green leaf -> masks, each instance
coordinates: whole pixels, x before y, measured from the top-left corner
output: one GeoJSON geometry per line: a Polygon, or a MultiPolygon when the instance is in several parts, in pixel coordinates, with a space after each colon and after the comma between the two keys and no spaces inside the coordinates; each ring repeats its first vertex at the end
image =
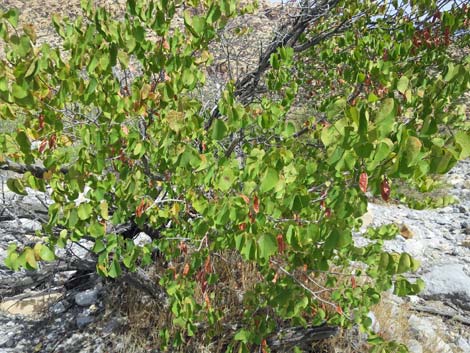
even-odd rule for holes
{"type": "Polygon", "coordinates": [[[99,238],[95,240],[95,245],[94,243],[93,249],[92,249],[95,254],[98,254],[103,251],[106,247],[101,239],[100,240],[99,238]]]}
{"type": "Polygon", "coordinates": [[[445,74],[444,79],[447,82],[449,82],[455,78],[458,73],[460,69],[460,67],[458,64],[457,66],[452,63],[449,63],[445,74]]]}
{"type": "Polygon", "coordinates": [[[15,83],[15,84],[12,85],[12,94],[14,97],[19,99],[23,99],[28,96],[28,92],[27,89],[22,86],[15,83]]]}
{"type": "Polygon", "coordinates": [[[265,192],[269,191],[275,187],[279,180],[279,172],[272,168],[268,168],[261,179],[260,190],[261,192],[265,192]]]}
{"type": "Polygon", "coordinates": [[[402,76],[399,80],[397,84],[397,88],[399,92],[403,94],[407,89],[409,84],[409,80],[406,76],[402,76]]]}
{"type": "Polygon", "coordinates": [[[214,124],[212,134],[212,138],[216,140],[221,140],[225,135],[227,131],[227,128],[225,124],[222,120],[218,119],[217,118],[214,122],[214,124]]]}
{"type": "Polygon", "coordinates": [[[234,338],[236,341],[240,341],[244,343],[246,343],[250,342],[252,334],[250,331],[244,329],[240,329],[235,335],[234,338]]]}
{"type": "Polygon", "coordinates": [[[4,13],[2,17],[6,19],[13,27],[17,27],[18,23],[19,15],[19,10],[15,8],[11,8],[5,13],[4,13]]]}
{"type": "Polygon", "coordinates": [[[134,157],[135,156],[139,156],[144,149],[143,143],[139,142],[135,145],[133,152],[134,157]]]}
{"type": "Polygon", "coordinates": [[[398,274],[410,271],[411,267],[411,257],[407,253],[403,253],[400,255],[399,264],[398,262],[397,272],[398,274]]]}
{"type": "Polygon", "coordinates": [[[171,130],[175,131],[177,133],[181,131],[181,130],[184,126],[184,113],[178,111],[172,110],[167,113],[166,118],[168,122],[168,124],[171,130]]]}
{"type": "Polygon", "coordinates": [[[212,4],[208,11],[206,18],[207,23],[211,25],[212,24],[216,22],[221,16],[221,12],[219,6],[216,4],[212,3],[212,4]]]}
{"type": "Polygon", "coordinates": [[[24,131],[19,131],[16,136],[16,140],[20,146],[20,149],[23,153],[28,154],[31,152],[31,145],[30,141],[28,137],[24,131]]]}
{"type": "Polygon", "coordinates": [[[259,254],[260,258],[264,259],[268,259],[271,255],[274,255],[277,251],[277,241],[275,236],[271,234],[264,234],[259,238],[258,242],[259,250],[259,254]]]}
{"type": "Polygon", "coordinates": [[[422,144],[419,138],[413,136],[409,136],[406,141],[405,153],[405,157],[408,162],[408,166],[411,166],[415,164],[415,163],[418,159],[420,155],[419,153],[421,150],[422,144]]]}
{"type": "Polygon", "coordinates": [[[92,212],[92,208],[90,204],[86,203],[83,203],[79,205],[78,210],[78,216],[80,220],[86,220],[89,218],[90,218],[92,212]]]}
{"type": "Polygon", "coordinates": [[[28,265],[33,269],[36,269],[37,267],[37,263],[35,254],[34,250],[29,247],[26,247],[24,251],[22,255],[23,255],[26,263],[28,265]]]}
{"type": "Polygon", "coordinates": [[[233,171],[230,167],[226,167],[223,171],[220,177],[217,185],[220,190],[225,192],[229,190],[233,184],[235,180],[235,176],[233,171]]]}
{"type": "Polygon", "coordinates": [[[103,236],[105,234],[105,230],[104,225],[101,224],[95,221],[93,221],[88,228],[88,231],[91,236],[95,238],[103,236]]]}
{"type": "Polygon", "coordinates": [[[460,158],[463,159],[470,157],[470,132],[466,131],[459,131],[455,133],[455,140],[457,144],[461,147],[460,158]]]}
{"type": "Polygon", "coordinates": [[[7,187],[13,192],[20,195],[28,195],[26,191],[22,181],[19,179],[8,179],[7,182],[7,187]]]}
{"type": "Polygon", "coordinates": [[[105,220],[107,220],[109,219],[108,210],[108,204],[106,200],[103,200],[100,204],[99,206],[100,210],[101,217],[105,220]]]}
{"type": "Polygon", "coordinates": [[[325,243],[325,249],[329,250],[336,249],[340,249],[345,247],[352,243],[352,237],[351,232],[347,230],[345,231],[340,232],[338,229],[334,229],[331,233],[327,239],[325,243]]]}
{"type": "Polygon", "coordinates": [[[380,137],[384,137],[388,135],[393,129],[394,119],[396,114],[396,110],[395,101],[393,98],[388,98],[384,100],[384,101],[377,115],[377,129],[379,133],[380,137]]]}
{"type": "Polygon", "coordinates": [[[55,255],[53,251],[48,246],[44,245],[42,245],[39,254],[41,259],[45,261],[52,261],[55,259],[55,255]]]}
{"type": "Polygon", "coordinates": [[[116,278],[120,276],[122,272],[121,269],[120,265],[116,258],[112,260],[112,262],[108,271],[108,276],[112,278],[116,278]]]}

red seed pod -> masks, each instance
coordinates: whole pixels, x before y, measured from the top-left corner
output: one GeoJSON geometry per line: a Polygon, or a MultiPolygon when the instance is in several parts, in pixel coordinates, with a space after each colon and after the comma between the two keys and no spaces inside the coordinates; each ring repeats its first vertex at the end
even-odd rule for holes
{"type": "Polygon", "coordinates": [[[39,130],[42,130],[45,126],[45,124],[44,115],[40,114],[38,118],[39,122],[39,130]]]}
{"type": "Polygon", "coordinates": [[[330,218],[331,216],[331,210],[330,208],[326,208],[325,211],[325,216],[326,218],[330,218]]]}
{"type": "Polygon", "coordinates": [[[385,178],[381,183],[381,187],[380,185],[382,199],[387,202],[390,198],[391,190],[388,180],[385,178]]]}
{"type": "Polygon", "coordinates": [[[359,187],[362,192],[367,192],[368,182],[368,176],[366,172],[364,172],[360,174],[359,181],[359,187]]]}
{"type": "Polygon", "coordinates": [[[41,143],[38,150],[40,151],[38,152],[42,154],[46,148],[48,144],[48,140],[47,139],[43,139],[41,143]]]}
{"type": "Polygon", "coordinates": [[[257,196],[255,196],[253,200],[253,209],[256,214],[260,213],[259,212],[259,200],[257,196]]]}
{"type": "Polygon", "coordinates": [[[286,247],[286,245],[284,241],[283,236],[282,234],[278,234],[276,240],[277,238],[278,251],[279,253],[283,253],[285,251],[286,247]]]}

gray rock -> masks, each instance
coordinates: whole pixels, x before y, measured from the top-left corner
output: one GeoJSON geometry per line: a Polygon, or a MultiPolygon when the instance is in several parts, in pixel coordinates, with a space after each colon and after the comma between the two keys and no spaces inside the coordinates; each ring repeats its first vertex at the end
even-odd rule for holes
{"type": "Polygon", "coordinates": [[[66,308],[63,302],[61,301],[62,302],[55,303],[50,309],[52,313],[56,314],[60,314],[64,312],[65,312],[66,308]]]}
{"type": "Polygon", "coordinates": [[[77,317],[76,322],[78,328],[82,328],[86,326],[94,321],[94,317],[85,314],[85,315],[82,314],[77,317]]]}
{"type": "Polygon", "coordinates": [[[468,341],[464,338],[463,337],[459,337],[456,342],[456,344],[460,350],[461,349],[464,353],[470,353],[470,345],[469,341],[468,341]]]}
{"type": "Polygon", "coordinates": [[[449,264],[445,265],[437,265],[431,268],[429,272],[424,274],[423,278],[426,284],[426,287],[421,296],[426,299],[440,300],[445,301],[450,301],[456,305],[466,310],[470,310],[470,277],[464,272],[463,265],[459,264],[449,264]]]}
{"type": "Polygon", "coordinates": [[[140,232],[133,240],[135,245],[139,246],[143,246],[152,242],[152,240],[150,236],[143,232],[140,232]]]}
{"type": "Polygon", "coordinates": [[[76,294],[75,297],[75,303],[81,306],[89,306],[97,302],[98,291],[95,287],[94,289],[89,289],[82,292],[76,294]]]}
{"type": "Polygon", "coordinates": [[[410,330],[413,336],[414,337],[418,339],[421,338],[431,338],[436,336],[436,333],[431,324],[429,321],[423,318],[419,317],[415,315],[411,315],[408,320],[410,330]]]}
{"type": "Polygon", "coordinates": [[[406,342],[408,349],[410,353],[423,353],[423,349],[421,344],[416,340],[415,339],[411,339],[406,342]]]}

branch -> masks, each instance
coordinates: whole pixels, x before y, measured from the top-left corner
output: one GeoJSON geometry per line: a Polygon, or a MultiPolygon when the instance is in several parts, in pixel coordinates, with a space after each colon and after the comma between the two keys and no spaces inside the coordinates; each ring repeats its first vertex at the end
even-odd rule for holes
{"type": "Polygon", "coordinates": [[[330,338],[338,334],[338,327],[323,325],[321,326],[299,327],[294,327],[282,329],[276,333],[274,337],[268,338],[267,343],[271,350],[281,352],[285,352],[289,351],[296,346],[306,351],[310,350],[313,341],[318,341],[330,338]]]}
{"type": "MultiPolygon", "coordinates": [[[[276,35],[271,43],[261,55],[259,61],[258,67],[236,82],[234,95],[241,104],[246,105],[250,103],[258,86],[260,79],[263,74],[270,66],[269,60],[272,54],[282,47],[290,47],[297,51],[301,51],[296,45],[300,37],[305,31],[311,23],[319,19],[327,14],[339,3],[339,0],[324,0],[312,6],[309,1],[304,1],[299,15],[289,24],[281,26],[278,30],[276,35]]],[[[212,110],[209,118],[205,125],[206,131],[210,128],[214,120],[221,116],[217,104],[212,110]]],[[[343,22],[331,32],[315,38],[319,42],[336,33],[342,27],[345,22],[343,22]]],[[[310,42],[308,48],[318,43],[316,42],[310,42]]]]}
{"type": "MultiPolygon", "coordinates": [[[[35,165],[31,165],[21,164],[5,159],[7,160],[0,161],[0,170],[12,171],[20,174],[24,174],[29,171],[34,176],[42,179],[44,174],[49,171],[49,169],[35,165]]],[[[64,174],[68,173],[68,168],[63,167],[59,170],[64,174]]]]}
{"type": "Polygon", "coordinates": [[[458,314],[454,311],[450,310],[443,310],[427,306],[417,305],[415,305],[410,308],[415,311],[422,312],[437,315],[449,318],[453,320],[457,321],[466,325],[470,325],[470,319],[458,314]]]}

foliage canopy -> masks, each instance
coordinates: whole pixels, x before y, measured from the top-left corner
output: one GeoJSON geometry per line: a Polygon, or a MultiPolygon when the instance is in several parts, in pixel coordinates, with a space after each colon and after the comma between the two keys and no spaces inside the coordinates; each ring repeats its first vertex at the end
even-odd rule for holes
{"type": "MultiPolygon", "coordinates": [[[[49,217],[40,234],[44,239],[33,247],[10,246],[7,264],[12,268],[36,269],[40,260],[53,261],[58,247],[85,239],[91,242],[98,273],[114,278],[149,264],[156,249],[167,264],[158,284],[166,289],[175,323],[182,329],[171,338],[162,331],[162,344],[180,344],[197,331],[197,323],[207,320],[216,333],[219,320],[225,320],[216,286],[222,281],[211,262],[227,253],[238,253],[243,261],[253,264],[260,281],[244,294],[242,325],[229,348],[245,352],[255,344],[267,351],[267,339],[281,320],[297,325],[332,325],[370,327],[369,308],[380,301],[380,293],[392,288],[398,296],[420,292],[424,282],[407,280],[405,273],[416,270],[419,264],[407,254],[385,253],[382,242],[397,235],[397,227],[387,226],[366,232],[367,246],[357,246],[353,237],[368,206],[367,190],[389,201],[394,179],[428,186],[431,173],[445,173],[460,159],[470,157],[470,128],[461,96],[469,87],[470,58],[460,56],[458,49],[468,45],[469,8],[450,1],[415,0],[389,1],[302,1],[292,5],[292,15],[260,56],[258,66],[244,76],[228,82],[213,107],[197,97],[213,59],[209,46],[233,17],[250,11],[250,6],[241,9],[234,0],[166,0],[154,1],[128,0],[126,16],[120,20],[82,0],[83,16],[73,21],[54,17],[52,22],[63,41],[61,49],[37,44],[33,26],[18,30],[18,12],[13,9],[0,14],[0,32],[5,52],[0,64],[0,118],[18,122],[16,130],[0,135],[0,166],[23,173],[7,183],[10,189],[24,196],[31,189],[50,193],[49,217]],[[139,247],[132,237],[144,230],[154,241],[139,247]],[[195,299],[195,292],[202,293],[203,301],[195,299]],[[184,19],[181,25],[175,24],[175,17],[184,19]]],[[[376,352],[402,348],[371,333],[370,340],[376,352]]]]}

